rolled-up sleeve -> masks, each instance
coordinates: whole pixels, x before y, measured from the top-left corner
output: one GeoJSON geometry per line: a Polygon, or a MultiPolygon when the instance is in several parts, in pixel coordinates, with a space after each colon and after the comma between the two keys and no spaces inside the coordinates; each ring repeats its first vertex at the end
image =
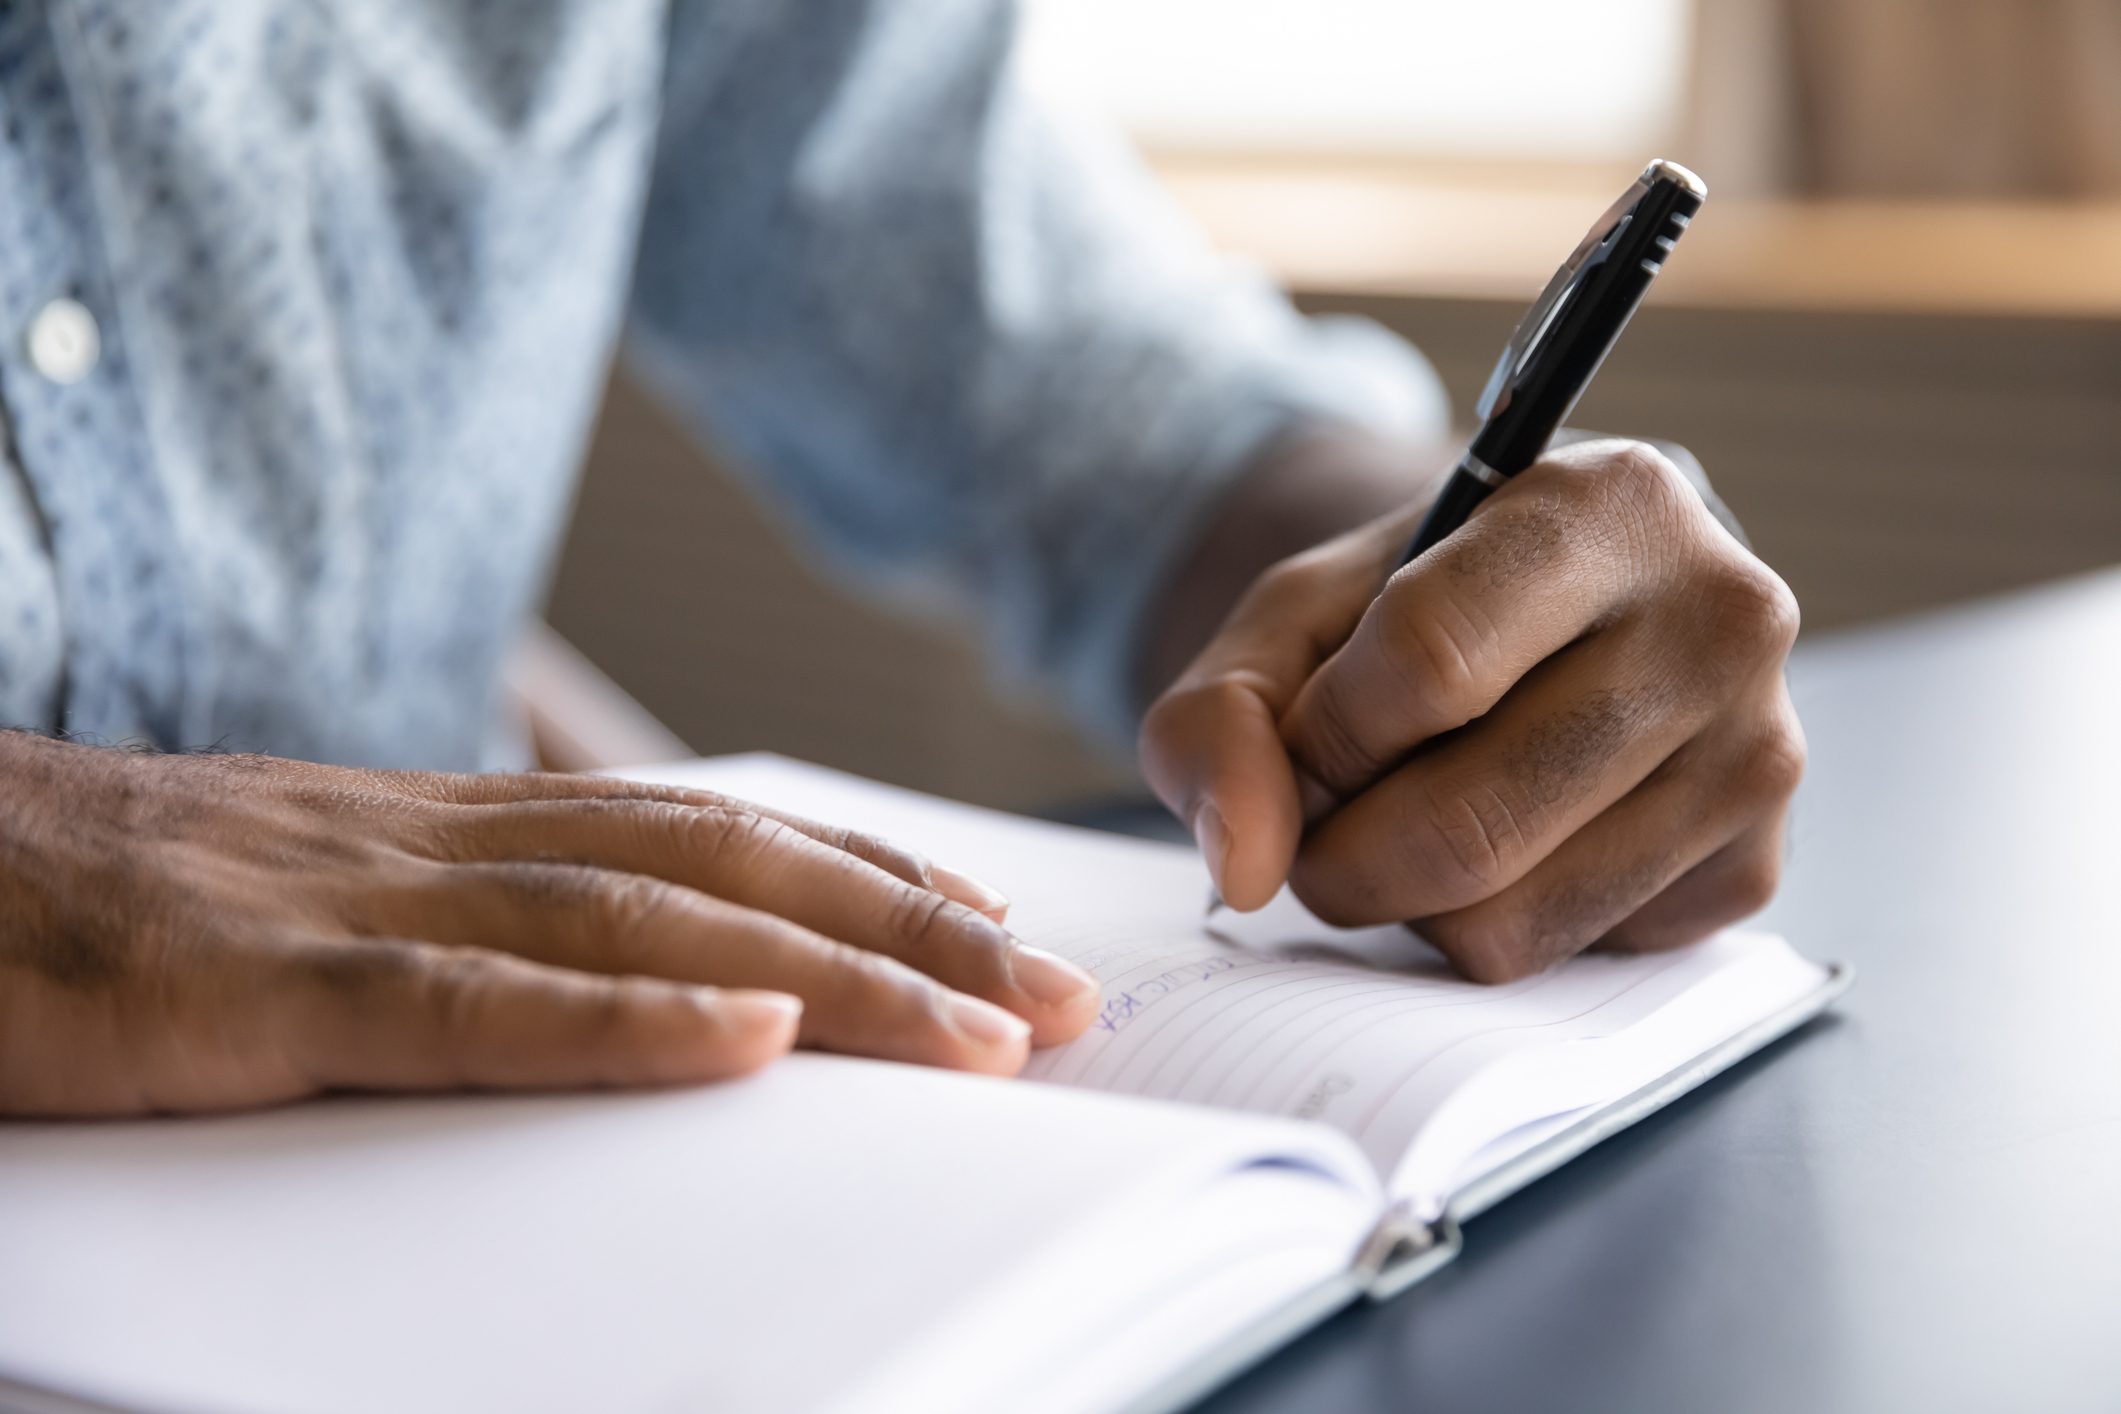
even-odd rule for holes
{"type": "Polygon", "coordinates": [[[842,571],[946,590],[979,612],[1002,668],[1055,681],[1086,721],[1113,738],[1133,730],[1130,669],[1144,612],[1231,482],[1266,440],[1304,423],[1344,423],[1415,437],[1442,431],[1446,404],[1432,370],[1401,342],[1361,321],[1304,319],[1263,279],[1212,254],[1120,142],[1037,101],[1014,73],[1014,7],[992,0],[688,5],[673,5],[664,114],[633,296],[631,354],[646,380],[740,466],[842,571]]]}

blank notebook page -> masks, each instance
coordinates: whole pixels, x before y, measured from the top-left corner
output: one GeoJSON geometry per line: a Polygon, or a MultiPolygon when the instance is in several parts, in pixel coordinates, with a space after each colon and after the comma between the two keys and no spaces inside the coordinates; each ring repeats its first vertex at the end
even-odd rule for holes
{"type": "MultiPolygon", "coordinates": [[[[1519,983],[1487,988],[1456,977],[1437,953],[1401,927],[1339,931],[1320,924],[1286,894],[1259,914],[1203,916],[1209,878],[1193,850],[1036,822],[926,797],[775,757],[747,756],[656,768],[635,775],[718,790],[885,836],[998,887],[1013,901],[1008,923],[1022,938],[1074,959],[1104,983],[1101,1014],[1084,1038],[1034,1055],[1026,1075],[1055,1083],[1324,1121],[1352,1135],[1383,1174],[1395,1172],[1421,1125],[1476,1074],[1516,1054],[1612,1037],[1723,974],[1747,979],[1686,1029],[1709,1028],[1704,1045],[1818,986],[1823,974],[1775,938],[1730,932],[1697,947],[1652,956],[1590,955],[1519,983]]],[[[1640,1078],[1571,1045],[1577,1063],[1507,1097],[1518,1112],[1481,1116],[1457,1142],[1463,1157],[1504,1132],[1544,1115],[1624,1094],[1669,1067],[1612,1047],[1606,1053],[1657,1067],[1640,1078]]],[[[1448,1177],[1459,1165],[1441,1154],[1431,1162],[1448,1177]]]]}
{"type": "MultiPolygon", "coordinates": [[[[596,1095],[335,1100],[227,1117],[137,1123],[0,1125],[0,1408],[11,1405],[6,1379],[130,1409],[245,1414],[496,1411],[844,1409],[848,1411],[1026,1408],[973,1397],[1047,1361],[1079,1356],[1082,1334],[1107,1326],[1112,1347],[1158,1314],[1128,1301],[1197,1288],[1211,1257],[1164,1236],[1224,1201],[1223,1182],[1262,1155],[1290,1161],[1267,1172],[1293,1190],[1233,1235],[1222,1262],[1269,1262],[1288,1285],[1237,1294],[1263,1309],[1343,1268],[1379,1203],[1370,1177],[1333,1134],[880,1063],[799,1054],[746,1081],[669,1091],[596,1095]]],[[[1232,1322],[1253,1313],[1222,1303],[1199,1318],[1232,1322]]],[[[1131,1351],[1135,1372],[1156,1370],[1156,1351],[1131,1351]]],[[[1166,1350],[1184,1350],[1185,1331],[1164,1331],[1166,1350]]]]}

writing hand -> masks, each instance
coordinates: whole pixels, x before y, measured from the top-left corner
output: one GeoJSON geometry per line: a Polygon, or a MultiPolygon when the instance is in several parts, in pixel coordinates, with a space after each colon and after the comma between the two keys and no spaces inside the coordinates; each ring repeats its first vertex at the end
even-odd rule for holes
{"type": "Polygon", "coordinates": [[[1421,515],[1415,508],[1281,562],[1258,581],[1198,658],[1150,710],[1142,734],[1143,769],[1163,800],[1192,826],[1228,903],[1260,907],[1286,882],[1323,919],[1346,926],[1409,920],[1466,975],[1491,982],[1521,977],[1596,943],[1639,950],[1683,945],[1761,907],[1778,882],[1786,805],[1803,767],[1803,740],[1782,677],[1798,614],[1784,584],[1730,536],[1670,461],[1641,444],[1600,440],[1557,451],[1492,495],[1460,532],[1396,574],[1391,570],[1421,515]]]}
{"type": "Polygon", "coordinates": [[[794,1044],[998,1074],[1015,1072],[1030,1046],[1073,1037],[1096,1013],[1095,984],[1067,962],[1020,946],[997,921],[1006,905],[987,889],[887,843],[706,793],[563,775],[461,776],[342,769],[260,757],[157,756],[75,745],[0,733],[0,1114],[103,1115],[245,1107],[333,1089],[560,1088],[701,1081],[756,1069],[794,1044]]]}

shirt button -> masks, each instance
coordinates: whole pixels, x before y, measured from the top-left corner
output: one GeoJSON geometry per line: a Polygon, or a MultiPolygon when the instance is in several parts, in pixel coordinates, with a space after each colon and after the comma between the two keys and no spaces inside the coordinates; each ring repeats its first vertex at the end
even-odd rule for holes
{"type": "Polygon", "coordinates": [[[28,329],[27,350],[31,364],[43,377],[56,384],[71,385],[88,376],[100,361],[100,331],[94,316],[84,305],[68,297],[51,300],[34,317],[28,329]]]}

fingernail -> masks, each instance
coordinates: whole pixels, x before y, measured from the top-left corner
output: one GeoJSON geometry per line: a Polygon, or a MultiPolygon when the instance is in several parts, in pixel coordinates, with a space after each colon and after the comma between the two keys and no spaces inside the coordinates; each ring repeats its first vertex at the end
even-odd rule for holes
{"type": "Polygon", "coordinates": [[[1097,984],[1093,977],[1066,959],[1039,948],[1020,945],[1010,955],[1011,976],[1020,988],[1041,1004],[1054,1007],[1062,1006],[1095,989],[1097,984]]]}
{"type": "Polygon", "coordinates": [[[996,1005],[962,994],[954,994],[949,999],[949,1020],[954,1027],[978,1044],[988,1047],[1007,1047],[1022,1044],[1028,1040],[1030,1029],[1028,1022],[996,1005]]]}
{"type": "Polygon", "coordinates": [[[1224,872],[1231,843],[1228,828],[1219,809],[1211,799],[1204,800],[1196,811],[1192,823],[1192,830],[1219,892],[1223,890],[1224,872]]]}
{"type": "Polygon", "coordinates": [[[741,1030],[772,1030],[794,1025],[799,1022],[804,1008],[802,1000],[790,994],[767,991],[720,991],[704,989],[711,1004],[733,1028],[741,1030]]]}
{"type": "Polygon", "coordinates": [[[1002,919],[1009,907],[1009,900],[996,889],[968,875],[941,865],[933,865],[929,872],[937,891],[998,921],[1002,919]]]}

